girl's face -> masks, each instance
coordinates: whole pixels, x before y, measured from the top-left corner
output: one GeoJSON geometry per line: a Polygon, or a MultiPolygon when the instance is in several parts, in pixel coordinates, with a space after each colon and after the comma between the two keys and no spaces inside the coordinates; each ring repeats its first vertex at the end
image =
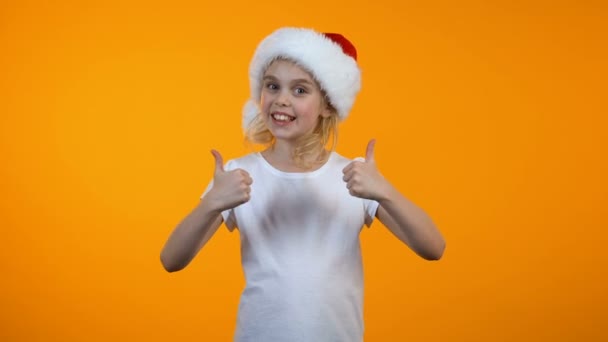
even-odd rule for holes
{"type": "Polygon", "coordinates": [[[268,128],[276,139],[294,142],[313,131],[317,124],[320,117],[328,117],[331,113],[317,84],[307,72],[293,62],[284,60],[276,60],[269,66],[264,75],[263,79],[261,97],[261,109],[268,128]]]}

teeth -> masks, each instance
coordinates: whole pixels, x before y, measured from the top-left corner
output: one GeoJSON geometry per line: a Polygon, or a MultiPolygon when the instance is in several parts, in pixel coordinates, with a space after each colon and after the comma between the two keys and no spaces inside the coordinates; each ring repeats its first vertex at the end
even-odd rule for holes
{"type": "Polygon", "coordinates": [[[281,114],[274,114],[273,116],[275,120],[280,121],[289,121],[293,120],[289,116],[281,114]]]}

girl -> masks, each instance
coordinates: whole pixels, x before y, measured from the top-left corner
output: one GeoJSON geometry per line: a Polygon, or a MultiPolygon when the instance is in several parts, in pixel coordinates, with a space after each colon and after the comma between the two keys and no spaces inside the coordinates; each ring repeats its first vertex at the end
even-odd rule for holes
{"type": "Polygon", "coordinates": [[[265,150],[223,163],[221,153],[211,150],[215,160],[214,178],[201,197],[200,203],[172,232],[161,253],[162,264],[169,273],[183,269],[224,222],[230,231],[239,230],[241,242],[241,255],[246,284],[240,300],[235,341],[361,341],[364,329],[362,312],[363,280],[359,234],[364,225],[370,226],[375,216],[394,234],[421,257],[430,260],[440,260],[445,247],[444,239],[424,211],[405,198],[379,173],[374,158],[374,139],[368,143],[365,159],[352,161],[334,152],[338,122],[347,117],[360,87],[360,71],[356,62],[356,48],[342,35],[320,33],[310,29],[282,28],[269,35],[258,46],[250,66],[251,98],[245,106],[243,124],[249,142],[267,144],[265,150]]]}

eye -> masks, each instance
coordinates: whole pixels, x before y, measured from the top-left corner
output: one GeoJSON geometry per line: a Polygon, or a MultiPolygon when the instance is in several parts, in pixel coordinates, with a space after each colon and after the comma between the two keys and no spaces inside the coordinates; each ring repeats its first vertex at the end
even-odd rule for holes
{"type": "Polygon", "coordinates": [[[266,83],[265,87],[270,90],[274,90],[278,89],[278,85],[274,83],[266,83]]]}
{"type": "Polygon", "coordinates": [[[306,92],[308,91],[304,88],[302,87],[299,87],[295,88],[295,93],[299,95],[304,94],[308,93],[306,92]]]}

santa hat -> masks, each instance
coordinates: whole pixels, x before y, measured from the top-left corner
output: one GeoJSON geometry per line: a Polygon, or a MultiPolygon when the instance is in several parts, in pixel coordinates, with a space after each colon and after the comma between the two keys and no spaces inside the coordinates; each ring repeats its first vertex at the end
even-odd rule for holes
{"type": "Polygon", "coordinates": [[[276,30],[264,39],[258,46],[250,63],[249,74],[251,97],[246,103],[243,112],[243,128],[246,128],[260,111],[259,106],[263,74],[271,62],[278,57],[286,58],[294,61],[311,73],[314,78],[326,94],[331,104],[336,110],[340,120],[344,120],[348,115],[353,105],[361,86],[360,70],[356,61],[357,56],[355,47],[342,34],[332,33],[320,33],[311,29],[286,27],[276,30]]]}

